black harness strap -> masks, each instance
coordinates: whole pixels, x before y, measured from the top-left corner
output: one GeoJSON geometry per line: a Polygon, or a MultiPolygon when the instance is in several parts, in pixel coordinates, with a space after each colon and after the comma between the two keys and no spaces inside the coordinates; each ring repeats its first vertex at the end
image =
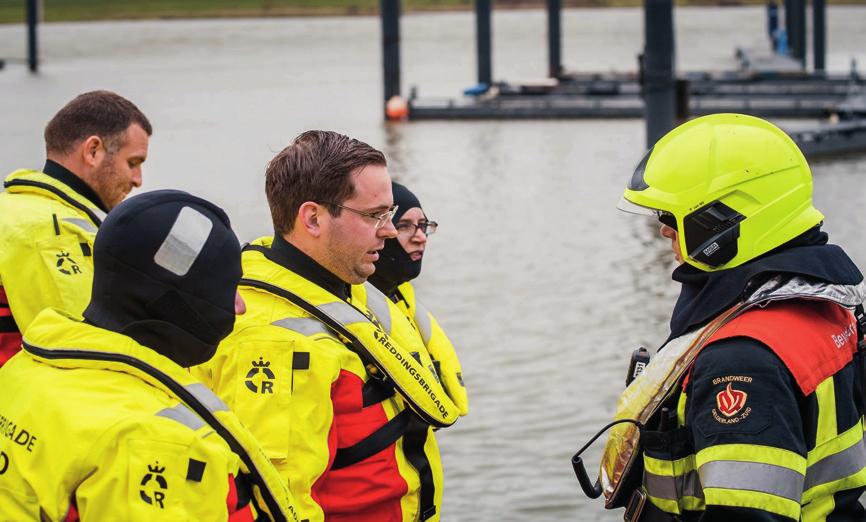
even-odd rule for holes
{"type": "Polygon", "coordinates": [[[4,183],[4,187],[24,186],[28,186],[40,188],[50,192],[62,199],[69,204],[85,213],[92,222],[98,227],[101,225],[101,220],[91,209],[77,201],[61,190],[49,184],[30,180],[19,180],[8,181],[4,183]]]}
{"type": "Polygon", "coordinates": [[[363,385],[362,390],[363,407],[367,407],[381,402],[395,395],[395,391],[393,387],[383,382],[370,379],[363,385]]]}
{"type": "Polygon", "coordinates": [[[435,495],[435,485],[432,471],[428,457],[425,451],[425,447],[430,427],[413,418],[403,438],[403,448],[406,458],[418,473],[420,482],[420,520],[424,521],[436,514],[435,495]]]}
{"type": "Polygon", "coordinates": [[[409,410],[404,410],[385,424],[362,440],[352,446],[337,449],[331,469],[336,470],[350,466],[368,458],[385,449],[398,440],[407,430],[411,421],[411,415],[409,410]]]}
{"type": "Polygon", "coordinates": [[[0,334],[9,333],[20,333],[16,323],[12,315],[3,315],[3,309],[8,309],[7,306],[0,305],[0,334]]]}

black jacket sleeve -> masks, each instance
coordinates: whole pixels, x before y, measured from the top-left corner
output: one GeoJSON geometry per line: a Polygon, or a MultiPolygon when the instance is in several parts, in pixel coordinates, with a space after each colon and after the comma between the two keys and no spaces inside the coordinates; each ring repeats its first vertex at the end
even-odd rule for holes
{"type": "MultiPolygon", "coordinates": [[[[801,414],[802,394],[787,368],[766,345],[752,338],[738,337],[716,342],[705,348],[698,356],[687,388],[686,425],[690,428],[698,465],[719,462],[714,469],[718,478],[720,468],[727,488],[741,489],[745,494],[736,498],[719,488],[706,489],[713,484],[703,484],[707,508],[700,518],[701,522],[738,520],[742,522],[789,521],[793,519],[772,510],[761,498],[762,473],[750,473],[749,469],[762,470],[760,465],[749,468],[749,462],[754,460],[755,446],[766,446],[765,458],[772,458],[772,448],[787,450],[806,458],[806,445],[801,414]],[[731,457],[747,465],[730,465],[731,457]]],[[[779,487],[768,480],[767,490],[779,487]]]]}

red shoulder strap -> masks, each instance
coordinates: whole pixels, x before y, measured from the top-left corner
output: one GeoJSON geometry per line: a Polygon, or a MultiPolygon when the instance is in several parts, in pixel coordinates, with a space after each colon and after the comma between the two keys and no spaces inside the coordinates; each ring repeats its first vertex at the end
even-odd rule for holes
{"type": "Polygon", "coordinates": [[[723,326],[708,339],[705,345],[724,339],[736,337],[747,337],[755,339],[768,346],[783,362],[796,380],[804,395],[810,395],[821,382],[837,372],[850,362],[857,348],[857,334],[856,321],[851,311],[837,304],[822,300],[788,300],[769,304],[763,308],[753,308],[723,326]]]}

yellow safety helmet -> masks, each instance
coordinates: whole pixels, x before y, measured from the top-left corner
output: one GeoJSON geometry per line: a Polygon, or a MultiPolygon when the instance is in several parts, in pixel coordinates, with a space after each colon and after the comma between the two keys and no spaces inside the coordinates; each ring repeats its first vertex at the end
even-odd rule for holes
{"type": "Polygon", "coordinates": [[[755,258],[787,242],[823,221],[824,217],[812,204],[812,175],[802,152],[785,132],[765,120],[741,114],[714,114],[689,121],[669,132],[650,149],[638,165],[618,206],[623,211],[645,214],[657,214],[662,222],[678,230],[681,255],[686,262],[704,271],[714,271],[735,267],[755,258]]]}

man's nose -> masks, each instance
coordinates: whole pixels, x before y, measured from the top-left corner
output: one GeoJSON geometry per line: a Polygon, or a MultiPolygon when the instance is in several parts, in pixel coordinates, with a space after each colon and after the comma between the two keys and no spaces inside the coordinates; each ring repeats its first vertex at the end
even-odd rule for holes
{"type": "Polygon", "coordinates": [[[397,231],[392,221],[388,220],[378,231],[378,236],[392,239],[397,237],[397,231]]]}

